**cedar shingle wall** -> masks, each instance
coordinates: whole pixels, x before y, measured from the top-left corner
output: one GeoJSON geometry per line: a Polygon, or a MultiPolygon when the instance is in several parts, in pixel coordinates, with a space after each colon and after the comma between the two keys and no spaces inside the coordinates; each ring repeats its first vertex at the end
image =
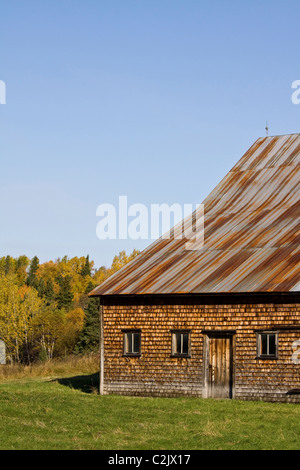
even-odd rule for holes
{"type": "Polygon", "coordinates": [[[300,339],[300,330],[279,330],[278,339],[278,360],[257,360],[256,329],[270,329],[275,325],[288,326],[300,326],[300,304],[256,304],[242,305],[192,305],[104,306],[105,366],[104,370],[105,392],[129,395],[172,396],[186,395],[191,396],[202,396],[204,335],[201,330],[236,330],[234,345],[234,397],[240,399],[264,399],[274,401],[300,401],[300,395],[285,395],[289,391],[300,387],[300,365],[293,364],[291,360],[293,342],[300,339]],[[171,329],[191,329],[191,358],[171,358],[171,329]],[[123,336],[122,329],[135,328],[141,329],[142,338],[141,357],[128,358],[123,356],[123,336]]]}

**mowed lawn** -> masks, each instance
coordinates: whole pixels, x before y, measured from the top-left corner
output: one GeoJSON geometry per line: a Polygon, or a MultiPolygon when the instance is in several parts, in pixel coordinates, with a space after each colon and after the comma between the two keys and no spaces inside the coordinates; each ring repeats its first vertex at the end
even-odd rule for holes
{"type": "Polygon", "coordinates": [[[0,381],[0,449],[45,450],[102,450],[211,450],[300,449],[300,405],[218,400],[150,398],[143,398],[112,396],[100,396],[95,392],[96,374],[65,379],[37,378],[0,381]]]}

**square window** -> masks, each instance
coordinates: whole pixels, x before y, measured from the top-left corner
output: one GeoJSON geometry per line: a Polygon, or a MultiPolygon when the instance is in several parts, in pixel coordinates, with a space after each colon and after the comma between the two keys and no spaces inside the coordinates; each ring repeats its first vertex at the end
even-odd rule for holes
{"type": "Polygon", "coordinates": [[[267,332],[263,332],[258,334],[257,339],[257,347],[258,357],[261,358],[277,358],[278,352],[278,334],[276,333],[267,332]]]}
{"type": "Polygon", "coordinates": [[[190,331],[182,330],[174,330],[170,333],[172,333],[172,356],[179,357],[188,357],[190,354],[190,331]]]}
{"type": "Polygon", "coordinates": [[[123,330],[124,336],[124,344],[123,351],[124,355],[129,356],[140,356],[141,352],[141,334],[140,330],[123,330]]]}

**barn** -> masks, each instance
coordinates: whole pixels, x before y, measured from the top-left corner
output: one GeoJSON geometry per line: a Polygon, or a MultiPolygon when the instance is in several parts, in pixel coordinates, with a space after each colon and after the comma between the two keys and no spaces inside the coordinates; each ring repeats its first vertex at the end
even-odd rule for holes
{"type": "Polygon", "coordinates": [[[193,239],[182,237],[159,238],[128,264],[90,293],[90,297],[100,297],[100,393],[142,396],[180,396],[290,402],[300,402],[300,232],[299,227],[300,205],[300,134],[260,137],[203,202],[204,212],[204,243],[198,244],[196,234],[193,249],[187,249],[187,243],[193,243],[193,239]]]}

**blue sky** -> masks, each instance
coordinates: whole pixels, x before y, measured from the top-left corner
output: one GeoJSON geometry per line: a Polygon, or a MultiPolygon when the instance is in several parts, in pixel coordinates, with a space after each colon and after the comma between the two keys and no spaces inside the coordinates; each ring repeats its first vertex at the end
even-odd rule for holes
{"type": "Polygon", "coordinates": [[[0,51],[0,79],[6,83],[6,105],[0,105],[0,218],[0,256],[37,255],[42,262],[64,256],[90,256],[97,267],[110,264],[114,255],[122,250],[143,249],[152,240],[99,240],[96,235],[96,208],[103,203],[118,204],[119,195],[127,195],[129,204],[140,203],[196,204],[201,202],[257,138],[265,135],[265,121],[269,123],[270,135],[300,132],[300,107],[291,103],[292,81],[300,79],[299,56],[299,1],[253,0],[249,1],[143,0],[6,0],[1,3],[0,51]]]}

